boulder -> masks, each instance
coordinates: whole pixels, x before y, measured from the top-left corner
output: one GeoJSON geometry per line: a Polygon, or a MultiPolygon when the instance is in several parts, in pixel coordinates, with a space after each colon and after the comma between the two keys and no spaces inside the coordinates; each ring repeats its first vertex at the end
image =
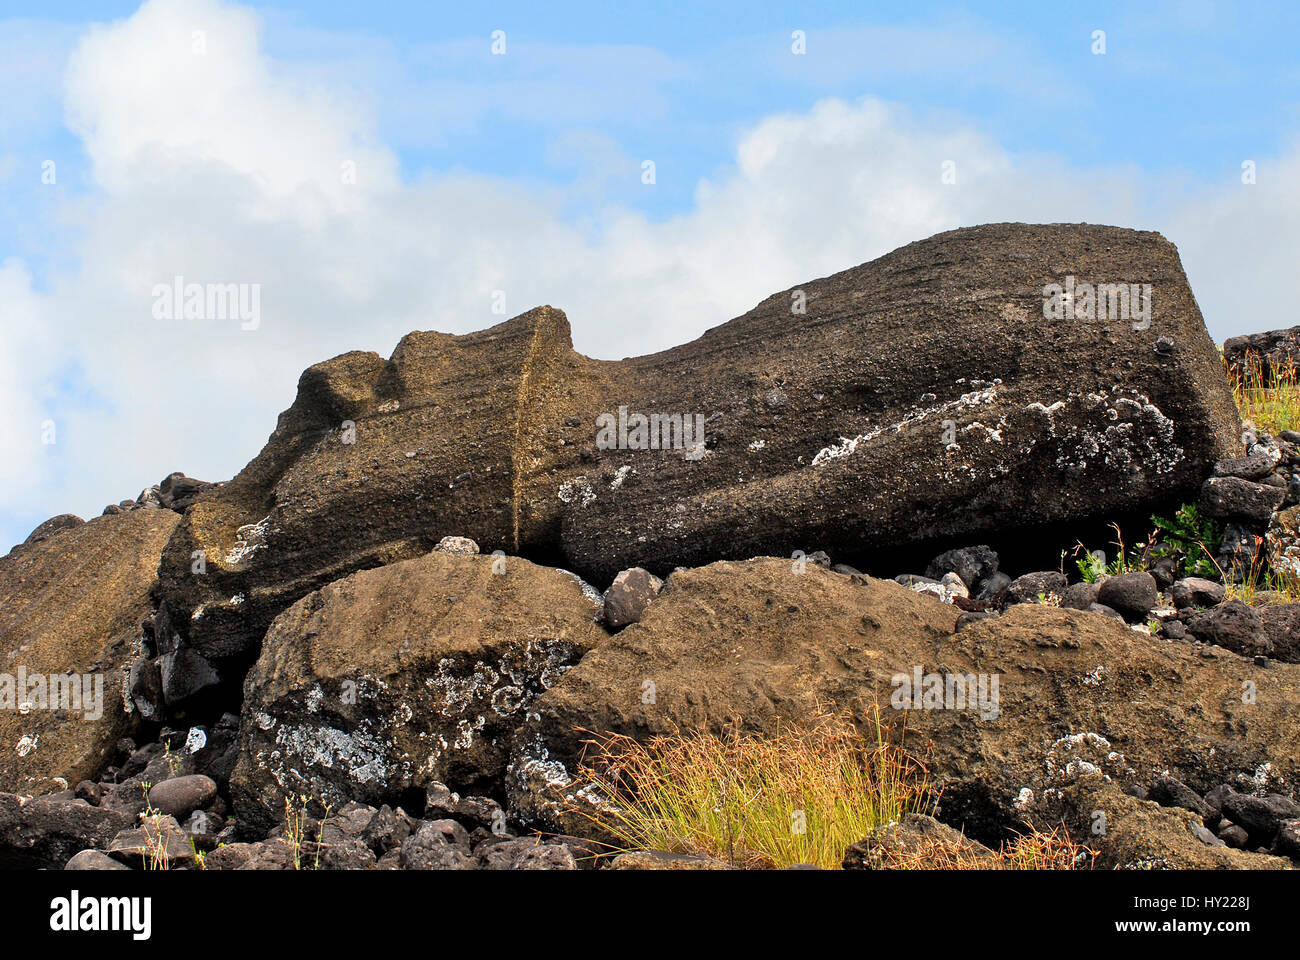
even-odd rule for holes
{"type": "Polygon", "coordinates": [[[1273,841],[1284,822],[1300,817],[1300,804],[1289,797],[1277,794],[1258,796],[1233,792],[1223,798],[1222,809],[1223,816],[1247,831],[1253,841],[1261,845],[1268,845],[1273,841]]]}
{"type": "Polygon", "coordinates": [[[167,779],[151,787],[149,794],[149,804],[164,814],[170,815],[183,822],[192,812],[208,806],[216,796],[217,784],[209,777],[199,774],[194,774],[167,779]]]}
{"type": "Polygon", "coordinates": [[[479,545],[473,540],[465,537],[453,536],[448,536],[442,538],[433,549],[437,552],[466,555],[476,555],[480,553],[479,545]]]}
{"type": "Polygon", "coordinates": [[[65,866],[64,870],[85,871],[119,871],[132,869],[126,865],[98,850],[88,849],[80,852],[72,857],[65,866]]]}
{"type": "Polygon", "coordinates": [[[1179,807],[1190,810],[1205,819],[1212,813],[1211,806],[1199,795],[1185,784],[1174,778],[1162,775],[1156,778],[1149,791],[1149,798],[1160,805],[1168,807],[1179,807]]]}
{"type": "Polygon", "coordinates": [[[544,842],[539,838],[517,838],[488,843],[477,848],[475,853],[483,869],[494,870],[575,870],[579,868],[571,850],[565,844],[544,842]]]}
{"type": "Polygon", "coordinates": [[[1300,603],[1287,603],[1262,606],[1255,610],[1262,624],[1265,638],[1272,646],[1272,656],[1281,662],[1300,663],[1300,603]]]}
{"type": "Polygon", "coordinates": [[[169,511],[134,511],[70,526],[58,534],[0,558],[0,790],[40,793],[97,778],[118,740],[130,731],[137,716],[123,711],[126,671],[139,652],[140,623],[151,610],[150,595],[162,551],[179,519],[169,511]]]}
{"type": "MultiPolygon", "coordinates": [[[[201,494],[216,487],[215,484],[191,478],[179,472],[171,474],[158,485],[157,501],[161,507],[179,512],[183,512],[193,504],[201,494]]],[[[142,505],[147,500],[141,499],[142,505]]],[[[145,498],[145,492],[140,497],[145,498]]]]}
{"type": "Polygon", "coordinates": [[[61,802],[44,797],[30,798],[0,792],[0,869],[62,869],[75,854],[87,849],[105,849],[118,833],[130,825],[130,818],[118,812],[75,802],[61,802]]]}
{"type": "Polygon", "coordinates": [[[1159,592],[1154,577],[1146,571],[1134,571],[1107,578],[1100,586],[1096,602],[1114,609],[1131,620],[1144,620],[1159,601],[1159,592]]]}
{"type": "Polygon", "coordinates": [[[884,549],[1109,518],[1117,512],[1158,509],[1192,496],[1214,463],[1240,452],[1238,413],[1174,247],[1159,234],[1083,224],[994,224],[942,233],[860,266],[774,294],[746,314],[671,350],[611,363],[575,353],[564,313],[546,306],[464,337],[422,332],[406,335],[388,360],[372,353],[352,352],[309,368],[265,448],[238,476],[190,505],[161,565],[159,596],[182,643],[199,652],[215,644],[243,653],[217,670],[238,680],[274,617],[308,593],[357,570],[423,555],[451,528],[475,539],[485,551],[556,558],[588,580],[604,583],[634,565],[663,577],[676,566],[818,548],[846,561],[884,549]],[[1150,319],[1123,318],[1120,288],[1105,290],[1100,316],[1082,290],[1066,311],[1058,286],[1075,280],[1150,284],[1150,319]],[[192,574],[198,553],[207,572],[192,574]]]}
{"type": "Polygon", "coordinates": [[[195,859],[195,848],[191,845],[190,836],[172,816],[157,814],[141,818],[139,825],[122,831],[113,838],[106,851],[109,855],[128,865],[152,868],[170,868],[192,864],[195,859]]]}
{"type": "Polygon", "coordinates": [[[867,726],[878,706],[888,730],[906,729],[906,744],[925,745],[923,757],[942,792],[942,818],[981,842],[997,841],[1023,819],[1016,804],[1095,768],[1122,784],[1148,784],[1162,772],[1204,790],[1271,762],[1278,775],[1293,780],[1300,763],[1300,720],[1292,706],[1300,669],[1283,663],[1262,669],[1234,657],[1203,656],[1191,645],[1160,642],[1091,614],[1035,604],[1019,605],[953,633],[958,611],[895,583],[810,569],[798,576],[785,560],[759,559],[681,571],[641,619],[595,649],[534,703],[518,736],[505,785],[514,818],[582,836],[591,824],[581,813],[579,759],[592,735],[616,733],[643,739],[660,734],[739,728],[759,735],[811,720],[826,709],[850,711],[867,726]],[[929,706],[913,689],[918,670],[923,678],[964,678],[965,702],[949,696],[929,706]],[[1241,683],[1248,678],[1255,684],[1255,700],[1244,704],[1241,683]]]}
{"type": "Polygon", "coordinates": [[[1209,517],[1240,521],[1261,526],[1268,524],[1274,513],[1282,505],[1286,494],[1284,488],[1250,481],[1233,476],[1207,478],[1201,490],[1200,506],[1203,513],[1209,517]]]}
{"type": "Polygon", "coordinates": [[[1284,858],[1254,854],[1205,842],[1200,816],[1179,806],[1165,807],[1127,795],[1114,783],[1098,773],[1087,773],[1052,794],[1035,798],[1026,808],[1028,818],[1038,829],[1050,831],[1064,826],[1076,842],[1086,843],[1098,853],[1093,869],[1158,870],[1221,869],[1287,869],[1292,864],[1284,858]]]}
{"type": "Polygon", "coordinates": [[[1043,571],[1025,574],[1013,580],[1007,588],[1005,601],[1009,604],[1032,603],[1052,595],[1061,596],[1065,592],[1068,582],[1066,577],[1058,571],[1043,571]]]}
{"type": "Polygon", "coordinates": [[[1174,582],[1169,590],[1171,600],[1178,609],[1215,606],[1225,599],[1225,588],[1223,584],[1203,578],[1195,577],[1187,577],[1174,582]]]}
{"type": "Polygon", "coordinates": [[[416,870],[478,869],[478,863],[473,857],[468,835],[453,819],[424,822],[401,846],[400,862],[403,869],[416,870]]]}
{"type": "Polygon", "coordinates": [[[947,573],[956,573],[972,593],[977,593],[987,580],[998,571],[999,559],[998,554],[986,545],[977,545],[950,550],[934,558],[926,569],[926,577],[939,580],[947,573]]]}
{"type": "Polygon", "coordinates": [[[1250,657],[1272,654],[1273,647],[1259,615],[1253,608],[1238,600],[1231,600],[1195,614],[1185,620],[1186,630],[1202,643],[1216,644],[1243,656],[1250,657]]]}
{"type": "Polygon", "coordinates": [[[639,621],[645,610],[662,589],[663,581],[641,568],[634,568],[620,572],[604,595],[603,619],[611,630],[619,630],[628,625],[639,621]]]}
{"type": "Polygon", "coordinates": [[[1276,466],[1276,459],[1264,453],[1257,453],[1249,456],[1225,459],[1216,463],[1213,468],[1213,477],[1235,477],[1250,481],[1256,481],[1261,480],[1273,472],[1276,466]]]}
{"type": "Polygon", "coordinates": [[[285,794],[303,795],[338,808],[350,800],[375,805],[399,802],[410,790],[422,793],[433,782],[470,786],[499,777],[507,761],[508,740],[536,696],[556,683],[568,667],[606,638],[578,581],[562,572],[511,557],[503,573],[497,573],[493,557],[430,553],[415,559],[353,574],[304,598],[275,620],[245,684],[238,762],[230,785],[239,822],[268,827],[281,818],[285,794]]]}
{"type": "Polygon", "coordinates": [[[1084,582],[1080,581],[1067,587],[1061,595],[1061,607],[1066,609],[1087,610],[1097,603],[1101,584],[1084,582]]]}

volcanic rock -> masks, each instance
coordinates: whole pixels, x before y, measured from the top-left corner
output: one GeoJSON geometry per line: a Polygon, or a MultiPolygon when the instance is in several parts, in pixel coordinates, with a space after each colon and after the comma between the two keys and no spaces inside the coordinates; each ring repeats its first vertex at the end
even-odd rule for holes
{"type": "Polygon", "coordinates": [[[0,869],[27,868],[62,869],[74,855],[88,848],[104,849],[118,833],[129,826],[130,820],[123,814],[82,803],[56,801],[45,797],[30,798],[0,792],[0,869]]]}
{"type": "Polygon", "coordinates": [[[1201,510],[1210,517],[1238,520],[1263,526],[1268,523],[1285,498],[1285,490],[1278,487],[1249,481],[1233,476],[1207,478],[1202,488],[1200,498],[1201,510]]]}
{"type": "Polygon", "coordinates": [[[149,598],[160,556],[180,518],[170,511],[136,511],[80,523],[0,558],[0,674],[0,765],[0,790],[40,793],[96,778],[109,759],[114,744],[130,731],[135,716],[123,712],[125,672],[137,653],[141,620],[151,611],[149,598]],[[17,690],[20,677],[28,689],[17,690]]]}
{"type": "Polygon", "coordinates": [[[484,549],[554,559],[596,583],[636,565],[663,577],[676,566],[820,548],[836,556],[1088,519],[1190,499],[1215,462],[1240,453],[1237,410],[1174,247],[1157,234],[1088,225],[994,224],[942,233],[855,268],[775,294],[744,315],[672,350],[611,363],[576,354],[564,313],[547,306],[469,336],[409,333],[387,361],[372,353],[352,352],[309,368],[265,448],[235,479],[192,502],[163,559],[158,594],[180,646],[197,650],[229,681],[241,678],[273,618],[299,598],[355,571],[422,555],[450,528],[474,538],[484,549]],[[1101,317],[1082,296],[1063,320],[1044,317],[1061,304],[1049,291],[1068,279],[1150,285],[1151,322],[1123,318],[1120,288],[1103,291],[1101,317]],[[223,664],[204,651],[215,645],[231,653],[223,664]],[[795,291],[807,302],[804,314],[790,312],[795,291]],[[1177,345],[1173,352],[1152,349],[1161,336],[1177,345]]]}
{"type": "Polygon", "coordinates": [[[1154,577],[1146,571],[1134,571],[1108,578],[1100,586],[1096,602],[1114,609],[1128,618],[1134,620],[1144,619],[1159,602],[1159,592],[1154,577]]]}
{"type": "Polygon", "coordinates": [[[501,775],[510,737],[537,695],[555,684],[570,665],[606,638],[578,581],[562,572],[511,557],[504,573],[497,573],[493,557],[429,553],[419,558],[353,574],[303,598],[275,621],[245,684],[239,760],[231,783],[236,812],[241,823],[271,825],[281,816],[285,794],[304,795],[337,808],[351,800],[378,805],[437,782],[471,785],[501,775]]]}
{"type": "Polygon", "coordinates": [[[1273,646],[1264,628],[1262,619],[1254,609],[1238,600],[1231,600],[1207,610],[1196,613],[1185,621],[1188,632],[1201,642],[1216,644],[1243,656],[1251,657],[1271,654],[1273,646]]]}
{"type": "Polygon", "coordinates": [[[663,581],[641,568],[634,568],[620,572],[604,595],[604,620],[611,630],[618,630],[639,620],[650,603],[661,592],[663,581]]]}
{"type": "Polygon", "coordinates": [[[929,769],[942,786],[944,818],[986,843],[1021,820],[1016,803],[1095,768],[1121,783],[1147,783],[1163,772],[1201,790],[1269,762],[1281,777],[1294,779],[1300,750],[1300,719],[1291,706],[1300,668],[1281,663],[1262,670],[1235,658],[1205,658],[1189,645],[1163,644],[1092,614],[1027,603],[953,633],[957,611],[892,582],[812,570],[795,576],[786,560],[760,559],[746,562],[722,562],[674,575],[672,585],[636,623],[596,648],[532,704],[505,780],[513,816],[581,836],[590,824],[573,809],[580,806],[582,730],[618,733],[642,739],[661,734],[733,728],[764,735],[792,723],[807,723],[826,709],[849,711],[866,724],[877,706],[890,730],[906,725],[908,743],[926,744],[929,769]],[[974,680],[965,708],[932,709],[897,695],[919,670],[923,674],[974,680]],[[979,677],[999,679],[996,703],[976,704],[979,677]],[[1248,705],[1240,696],[1243,677],[1253,680],[1258,696],[1248,705]]]}

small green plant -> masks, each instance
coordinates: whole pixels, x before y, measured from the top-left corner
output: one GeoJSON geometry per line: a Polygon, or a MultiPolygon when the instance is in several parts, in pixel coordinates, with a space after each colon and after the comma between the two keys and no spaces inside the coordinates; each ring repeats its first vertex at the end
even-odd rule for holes
{"type": "Polygon", "coordinates": [[[164,834],[163,813],[153,806],[150,799],[152,783],[146,780],[140,783],[144,799],[145,808],[140,817],[143,827],[145,842],[143,865],[145,870],[168,870],[170,866],[167,845],[167,838],[164,834]]]}
{"type": "MultiPolygon", "coordinates": [[[[302,794],[297,797],[285,796],[285,838],[290,848],[294,870],[303,870],[303,848],[307,842],[308,807],[311,801],[307,795],[302,794]]],[[[324,847],[323,838],[324,824],[332,810],[332,805],[327,804],[323,806],[324,814],[317,826],[313,868],[319,870],[321,855],[324,847]]]]}
{"type": "Polygon", "coordinates": [[[180,758],[173,754],[171,750],[170,743],[164,743],[164,753],[163,758],[169,769],[169,773],[171,777],[175,777],[181,762],[180,758]]]}
{"type": "Polygon", "coordinates": [[[1183,504],[1171,519],[1152,514],[1151,521],[1156,527],[1158,542],[1153,551],[1154,557],[1168,557],[1176,559],[1184,576],[1217,577],[1221,574],[1213,558],[1221,546],[1222,535],[1216,522],[1210,518],[1203,518],[1195,504],[1183,504]]]}
{"type": "Polygon", "coordinates": [[[1103,551],[1089,551],[1082,542],[1078,542],[1074,550],[1076,557],[1076,566],[1083,580],[1088,583],[1095,583],[1105,577],[1148,569],[1150,555],[1150,543],[1137,543],[1134,548],[1139,551],[1135,556],[1129,553],[1118,524],[1112,523],[1111,527],[1115,532],[1115,539],[1112,543],[1116,550],[1116,558],[1106,563],[1103,551]]]}

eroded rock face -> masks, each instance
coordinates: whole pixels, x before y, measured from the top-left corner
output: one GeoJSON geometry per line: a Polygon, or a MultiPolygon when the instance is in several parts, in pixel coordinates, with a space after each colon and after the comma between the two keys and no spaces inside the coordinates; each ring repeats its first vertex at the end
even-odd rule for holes
{"type": "Polygon", "coordinates": [[[850,270],[773,295],[747,314],[666,352],[610,364],[576,354],[564,314],[547,306],[467,337],[410,333],[389,359],[353,352],[310,368],[263,452],[233,481],[195,501],[164,558],[159,591],[180,647],[194,650],[227,677],[240,677],[270,621],[296,599],[350,572],[423,554],[448,533],[474,538],[483,549],[557,560],[603,588],[619,570],[639,565],[662,577],[675,566],[820,548],[838,555],[1148,508],[1194,494],[1216,460],[1239,453],[1237,412],[1174,247],[1157,234],[1086,225],[995,224],[944,233],[850,270]],[[1045,289],[1070,277],[1096,284],[1150,284],[1150,319],[1121,318],[1118,294],[1088,316],[1082,293],[1060,320],[1044,318],[1045,289]]]}
{"type": "Polygon", "coordinates": [[[141,621],[150,613],[150,595],[162,551],[180,518],[172,511],[135,511],[67,526],[0,559],[0,790],[32,794],[66,789],[99,773],[117,740],[126,734],[133,719],[124,709],[125,671],[138,651],[141,621]]]}
{"type": "Polygon", "coordinates": [[[593,800],[572,780],[582,746],[574,728],[646,737],[678,731],[721,730],[734,719],[750,733],[772,733],[782,722],[808,722],[819,709],[845,709],[866,721],[877,704],[886,723],[921,752],[944,788],[941,814],[979,840],[994,841],[1023,819],[1033,799],[1095,771],[1121,784],[1146,783],[1166,772],[1201,790],[1264,768],[1291,781],[1300,757],[1300,721],[1293,706],[1300,668],[1279,663],[1265,669],[1224,651],[1158,641],[1097,614],[1027,603],[953,633],[959,610],[889,581],[838,575],[810,565],[798,575],[789,561],[762,559],[679,572],[642,618],[596,649],[531,707],[505,781],[514,813],[574,834],[586,829],[584,817],[567,815],[564,808],[593,800]],[[969,678],[965,705],[945,690],[949,678],[969,678]],[[935,675],[944,681],[938,701],[923,691],[935,675]],[[921,693],[895,683],[921,673],[921,693]],[[1255,695],[1242,697],[1247,679],[1255,695]]]}
{"type": "Polygon", "coordinates": [[[573,577],[512,557],[502,566],[495,557],[432,553],[423,557],[355,574],[306,597],[277,618],[246,681],[238,764],[232,779],[232,792],[241,822],[272,825],[281,815],[286,793],[302,794],[340,809],[349,799],[374,804],[395,801],[434,782],[468,786],[499,776],[506,764],[508,743],[530,703],[607,635],[594,621],[596,608],[573,577]]]}

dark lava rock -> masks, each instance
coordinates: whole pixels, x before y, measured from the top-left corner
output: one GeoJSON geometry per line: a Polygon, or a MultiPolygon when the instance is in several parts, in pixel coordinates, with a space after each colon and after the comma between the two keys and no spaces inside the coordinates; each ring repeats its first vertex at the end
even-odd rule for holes
{"type": "Polygon", "coordinates": [[[946,573],[954,572],[959,576],[972,593],[976,593],[988,578],[997,572],[999,561],[998,554],[986,545],[976,545],[950,550],[934,558],[927,567],[925,576],[939,581],[946,573]]]}
{"type": "Polygon", "coordinates": [[[1250,481],[1260,480],[1272,473],[1276,465],[1272,457],[1264,453],[1258,453],[1250,456],[1226,459],[1218,462],[1214,465],[1213,472],[1214,477],[1235,477],[1250,481]]]}
{"type": "Polygon", "coordinates": [[[1068,586],[1062,594],[1061,607],[1067,609],[1088,610],[1093,604],[1097,603],[1100,585],[1096,583],[1079,582],[1068,586]]]}
{"type": "Polygon", "coordinates": [[[1225,588],[1223,584],[1203,578],[1189,577],[1174,582],[1169,589],[1170,598],[1177,609],[1214,606],[1223,601],[1225,597],[1225,588]]]}
{"type": "Polygon", "coordinates": [[[1149,798],[1164,807],[1176,806],[1191,810],[1203,818],[1212,813],[1209,804],[1184,783],[1171,777],[1161,776],[1154,781],[1149,791],[1149,798]]]}
{"type": "Polygon", "coordinates": [[[1264,632],[1273,649],[1272,656],[1279,661],[1289,663],[1300,663],[1300,603],[1262,605],[1256,611],[1263,625],[1264,632]]]}
{"type": "Polygon", "coordinates": [[[1096,602],[1111,607],[1132,620],[1144,620],[1152,609],[1159,603],[1159,592],[1154,577],[1146,571],[1135,571],[1111,577],[1101,584],[1096,602]]]}
{"type": "Polygon", "coordinates": [[[1234,793],[1224,798],[1222,809],[1223,815],[1236,824],[1246,829],[1253,842],[1270,844],[1285,821],[1300,818],[1300,804],[1290,798],[1277,794],[1271,794],[1261,797],[1245,794],[1234,793]]]}
{"type": "Polygon", "coordinates": [[[641,619],[642,614],[663,587],[663,581],[641,568],[633,568],[619,573],[604,595],[604,622],[613,630],[618,630],[641,619]]]}
{"type": "Polygon", "coordinates": [[[1252,607],[1233,599],[1208,610],[1195,613],[1184,621],[1188,632],[1202,643],[1216,644],[1243,656],[1251,657],[1270,654],[1273,648],[1260,617],[1252,607]]]}
{"type": "Polygon", "coordinates": [[[1288,328],[1227,338],[1223,344],[1223,358],[1231,370],[1241,375],[1257,373],[1266,384],[1273,382],[1275,370],[1294,364],[1300,364],[1300,327],[1288,328]]]}
{"type": "Polygon", "coordinates": [[[980,601],[1001,603],[1005,597],[1005,593],[1012,581],[1008,574],[998,571],[988,577],[975,595],[975,599],[980,601]]]}
{"type": "Polygon", "coordinates": [[[1068,586],[1067,578],[1058,571],[1031,572],[1018,577],[1009,584],[1005,595],[1007,604],[1014,604],[1038,601],[1040,596],[1045,597],[1052,594],[1062,595],[1068,586]]]}
{"type": "Polygon", "coordinates": [[[1256,483],[1236,477],[1212,477],[1206,481],[1201,490],[1200,505],[1204,515],[1211,517],[1243,521],[1261,526],[1268,523],[1273,514],[1282,504],[1285,498],[1285,490],[1274,486],[1256,483]]]}
{"type": "Polygon", "coordinates": [[[45,798],[26,798],[0,792],[0,869],[29,868],[61,870],[74,855],[89,848],[100,849],[106,848],[118,833],[130,826],[130,818],[117,812],[81,803],[60,802],[45,798]]]}

